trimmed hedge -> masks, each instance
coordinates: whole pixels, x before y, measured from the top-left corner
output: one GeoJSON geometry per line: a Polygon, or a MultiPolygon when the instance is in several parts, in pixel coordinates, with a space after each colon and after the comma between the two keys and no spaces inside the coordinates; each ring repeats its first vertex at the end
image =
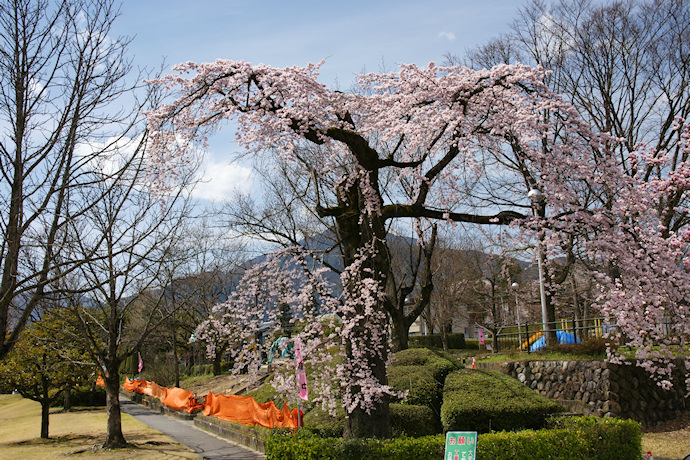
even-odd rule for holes
{"type": "Polygon", "coordinates": [[[442,385],[434,376],[433,370],[424,366],[392,366],[388,368],[388,378],[389,384],[395,391],[407,391],[408,393],[405,403],[412,405],[423,405],[432,409],[435,413],[439,414],[440,412],[442,397],[442,385]]]}
{"type": "MultiPolygon", "coordinates": [[[[104,387],[99,386],[95,386],[92,391],[91,387],[82,387],[72,388],[70,394],[70,402],[73,407],[81,406],[88,407],[106,406],[106,395],[104,387]]],[[[62,407],[64,403],[63,397],[58,397],[51,405],[51,407],[62,407]]]]}
{"type": "Polygon", "coordinates": [[[476,369],[464,369],[448,375],[444,388],[441,420],[445,431],[476,431],[480,433],[503,430],[513,430],[529,428],[537,429],[545,426],[546,418],[552,414],[558,413],[564,410],[560,405],[544,397],[517,381],[499,372],[476,369]]]}
{"type": "Polygon", "coordinates": [[[444,382],[447,375],[454,370],[459,369],[463,367],[458,360],[441,351],[426,349],[428,348],[410,348],[410,349],[399,351],[392,356],[392,365],[388,368],[399,366],[424,366],[432,370],[435,379],[442,383],[444,382]]]}
{"type": "MultiPolygon", "coordinates": [[[[438,434],[441,430],[439,417],[427,406],[391,403],[390,407],[392,430],[394,436],[408,436],[417,437],[438,434]]],[[[304,414],[304,424],[306,429],[321,437],[342,437],[345,425],[345,410],[339,407],[335,416],[332,416],[327,412],[317,407],[304,414]]]]}
{"type": "MultiPolygon", "coordinates": [[[[443,348],[443,345],[440,334],[432,334],[434,335],[418,336],[409,336],[409,348],[423,348],[427,347],[436,348],[443,348]]],[[[448,334],[448,345],[449,349],[464,349],[466,346],[464,333],[454,333],[452,334],[448,334]]]]}
{"type": "MultiPolygon", "coordinates": [[[[498,460],[523,460],[542,459],[563,460],[596,458],[602,460],[639,460],[641,449],[641,432],[639,423],[629,420],[589,417],[566,420],[561,428],[550,430],[493,433],[479,435],[476,458],[498,460]]],[[[275,430],[266,443],[266,460],[300,460],[337,459],[358,460],[363,458],[389,460],[397,459],[406,460],[443,459],[445,436],[441,435],[412,438],[405,437],[388,440],[367,439],[347,440],[340,438],[321,438],[306,430],[300,430],[294,434],[286,430],[275,430]]]]}
{"type": "Polygon", "coordinates": [[[443,435],[430,436],[418,438],[396,438],[388,440],[368,439],[343,440],[342,438],[321,438],[306,430],[300,430],[294,434],[289,431],[281,430],[274,433],[266,442],[266,460],[306,460],[329,459],[358,460],[365,458],[380,460],[414,460],[443,458],[444,440],[443,435]]]}
{"type": "Polygon", "coordinates": [[[394,436],[399,436],[403,435],[413,437],[419,437],[435,435],[443,431],[438,414],[434,413],[432,409],[424,405],[390,404],[392,431],[394,436]]]}
{"type": "Polygon", "coordinates": [[[505,460],[543,458],[555,460],[586,459],[595,458],[599,460],[640,460],[641,450],[641,431],[639,423],[630,420],[590,417],[566,419],[559,429],[533,431],[529,430],[515,433],[506,432],[485,434],[480,436],[477,447],[477,458],[484,458],[496,460],[505,460]]]}

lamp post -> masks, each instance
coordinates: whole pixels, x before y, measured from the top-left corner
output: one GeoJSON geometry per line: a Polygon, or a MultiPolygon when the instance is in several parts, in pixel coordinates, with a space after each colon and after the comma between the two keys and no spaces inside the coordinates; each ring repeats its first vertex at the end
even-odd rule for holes
{"type": "MultiPolygon", "coordinates": [[[[550,345],[550,324],[548,320],[548,315],[546,299],[544,275],[544,251],[542,243],[542,237],[539,235],[537,245],[537,255],[541,305],[542,315],[542,329],[545,340],[545,345],[550,345]]],[[[538,217],[544,217],[545,211],[545,195],[539,189],[533,188],[528,191],[527,197],[532,204],[534,214],[538,217]]]]}
{"type": "Polygon", "coordinates": [[[513,282],[511,286],[514,292],[515,296],[515,314],[516,322],[518,327],[519,345],[518,349],[520,349],[522,345],[521,329],[520,320],[519,308],[518,297],[518,291],[519,285],[517,282],[513,282]]]}

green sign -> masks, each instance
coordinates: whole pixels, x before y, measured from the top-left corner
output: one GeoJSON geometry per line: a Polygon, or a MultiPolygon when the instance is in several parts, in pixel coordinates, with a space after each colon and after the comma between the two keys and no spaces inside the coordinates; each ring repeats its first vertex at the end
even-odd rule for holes
{"type": "Polygon", "coordinates": [[[477,432],[447,432],[445,449],[444,460],[476,460],[477,432]]]}

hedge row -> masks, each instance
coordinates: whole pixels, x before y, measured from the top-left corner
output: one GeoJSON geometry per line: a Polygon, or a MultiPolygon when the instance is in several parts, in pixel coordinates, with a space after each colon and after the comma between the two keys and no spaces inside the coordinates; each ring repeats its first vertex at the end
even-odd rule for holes
{"type": "MultiPolygon", "coordinates": [[[[477,447],[477,458],[497,460],[530,460],[536,458],[545,458],[556,460],[596,458],[602,460],[639,460],[641,449],[641,432],[639,423],[630,420],[604,419],[593,417],[583,417],[564,422],[561,428],[549,430],[492,433],[479,435],[477,447]]],[[[366,458],[388,460],[398,459],[402,460],[443,459],[445,436],[441,435],[412,438],[405,437],[388,440],[367,439],[347,440],[340,438],[321,438],[305,429],[293,434],[289,431],[281,430],[273,433],[266,442],[266,460],[298,460],[339,459],[350,460],[366,458]]]]}
{"type": "Polygon", "coordinates": [[[563,421],[560,428],[548,430],[492,433],[481,435],[478,442],[477,458],[500,460],[543,458],[555,460],[586,459],[613,460],[639,460],[641,453],[641,431],[639,423],[631,420],[590,417],[582,417],[563,421]]]}
{"type": "MultiPolygon", "coordinates": [[[[439,334],[432,334],[434,335],[418,336],[413,336],[409,337],[409,348],[424,348],[428,347],[435,348],[443,348],[443,343],[439,334]]],[[[466,348],[465,337],[462,333],[447,334],[448,345],[449,349],[462,349],[466,348]]]]}
{"type": "MultiPolygon", "coordinates": [[[[70,404],[75,407],[80,406],[106,406],[106,398],[105,389],[99,385],[94,387],[79,387],[71,389],[70,396],[70,404]]],[[[62,407],[64,402],[64,397],[58,397],[51,405],[51,407],[62,407]]]]}
{"type": "Polygon", "coordinates": [[[526,386],[506,375],[495,371],[464,369],[448,375],[444,387],[441,420],[445,431],[476,431],[482,433],[492,431],[524,429],[529,428],[536,429],[544,427],[547,416],[564,411],[560,405],[530,389],[526,386]]]}
{"type": "Polygon", "coordinates": [[[413,460],[443,458],[444,440],[442,435],[413,438],[403,437],[390,440],[364,439],[345,440],[341,438],[321,438],[307,430],[300,430],[294,434],[288,431],[283,430],[273,433],[266,442],[266,460],[306,460],[329,459],[360,460],[366,458],[380,460],[413,460]]]}
{"type": "MultiPolygon", "coordinates": [[[[429,407],[420,405],[400,404],[391,403],[390,407],[392,431],[394,436],[407,436],[418,437],[432,435],[441,432],[439,417],[429,407]]],[[[323,438],[334,438],[342,436],[345,425],[345,413],[342,408],[338,409],[336,416],[332,416],[328,413],[317,407],[306,413],[304,417],[304,424],[307,430],[323,438]]]]}

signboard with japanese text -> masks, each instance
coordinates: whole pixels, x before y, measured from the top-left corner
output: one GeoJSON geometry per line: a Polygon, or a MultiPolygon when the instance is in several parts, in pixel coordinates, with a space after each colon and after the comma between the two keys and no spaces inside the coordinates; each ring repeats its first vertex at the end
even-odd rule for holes
{"type": "Polygon", "coordinates": [[[477,432],[447,432],[445,449],[444,460],[475,460],[476,458],[477,432]]]}
{"type": "Polygon", "coordinates": [[[486,344],[485,343],[484,333],[483,329],[479,328],[478,331],[479,344],[482,345],[486,344]]]}

